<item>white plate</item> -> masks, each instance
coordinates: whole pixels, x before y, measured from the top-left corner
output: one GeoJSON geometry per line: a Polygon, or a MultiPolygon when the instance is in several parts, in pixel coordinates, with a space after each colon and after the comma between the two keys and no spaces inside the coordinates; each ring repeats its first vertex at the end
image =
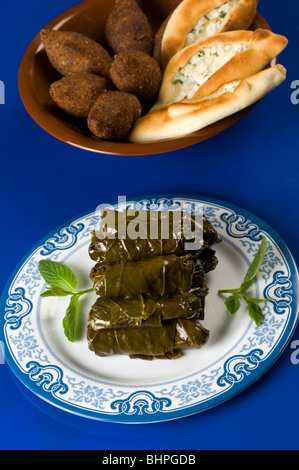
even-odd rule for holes
{"type": "Polygon", "coordinates": [[[178,359],[172,361],[162,360],[151,361],[133,360],[125,356],[97,357],[88,349],[86,337],[86,322],[89,309],[95,299],[95,294],[88,294],[81,302],[83,333],[79,341],[71,343],[65,338],[61,324],[69,298],[40,298],[47,285],[38,273],[38,264],[41,258],[64,262],[74,270],[82,289],[90,287],[89,272],[94,263],[88,256],[90,232],[98,222],[98,215],[94,212],[87,213],[56,229],[32,249],[10,278],[1,298],[1,325],[6,343],[5,360],[24,385],[41,398],[66,411],[89,418],[124,423],[136,423],[155,422],[183,417],[205,410],[230,399],[253,383],[269,369],[287,345],[298,322],[298,272],[290,252],[277,234],[259,219],[240,208],[224,202],[191,196],[154,195],[128,200],[126,206],[111,205],[118,208],[158,209],[179,210],[186,202],[193,208],[202,204],[206,215],[223,239],[222,243],[214,247],[219,261],[217,269],[208,275],[209,294],[206,303],[206,315],[203,325],[211,331],[209,341],[199,350],[187,351],[178,359]],[[243,306],[233,317],[228,315],[224,306],[224,297],[217,294],[218,289],[238,287],[257,251],[263,234],[268,240],[268,250],[257,281],[252,288],[251,295],[271,299],[263,307],[265,319],[262,325],[257,327],[243,306]]]}

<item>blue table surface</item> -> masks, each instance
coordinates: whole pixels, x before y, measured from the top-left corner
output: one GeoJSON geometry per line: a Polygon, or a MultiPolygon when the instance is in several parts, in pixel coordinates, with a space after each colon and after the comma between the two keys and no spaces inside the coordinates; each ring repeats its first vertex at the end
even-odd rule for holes
{"type": "MultiPolygon", "coordinates": [[[[289,44],[279,59],[289,72],[283,85],[265,97],[246,117],[231,128],[210,140],[183,150],[152,156],[126,157],[93,154],[64,144],[43,131],[26,112],[19,97],[17,82],[19,64],[27,46],[40,29],[56,16],[75,4],[77,0],[43,0],[43,2],[14,0],[14,3],[2,2],[0,36],[0,79],[5,83],[5,104],[0,106],[0,146],[1,244],[0,290],[4,288],[6,281],[24,255],[45,235],[66,221],[94,208],[99,204],[116,200],[118,195],[135,196],[144,194],[171,193],[191,194],[220,199],[240,206],[261,218],[280,234],[298,263],[299,259],[299,213],[297,208],[299,189],[298,127],[299,107],[291,102],[292,83],[299,78],[299,64],[297,47],[299,6],[294,0],[260,0],[259,11],[265,16],[275,32],[288,36],[289,44]]],[[[39,400],[14,377],[6,364],[0,366],[0,449],[82,449],[123,450],[146,449],[150,450],[185,449],[298,449],[299,389],[299,366],[291,362],[291,342],[299,339],[298,328],[280,358],[263,377],[241,394],[221,405],[197,415],[161,424],[125,425],[92,421],[63,412],[39,400]]]]}

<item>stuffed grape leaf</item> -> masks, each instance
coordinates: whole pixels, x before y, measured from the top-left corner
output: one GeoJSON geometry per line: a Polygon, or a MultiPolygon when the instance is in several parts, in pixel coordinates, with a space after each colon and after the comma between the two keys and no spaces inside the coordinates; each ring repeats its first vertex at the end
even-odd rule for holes
{"type": "Polygon", "coordinates": [[[166,296],[178,292],[186,292],[191,289],[195,263],[190,255],[185,255],[181,257],[174,255],[168,255],[143,260],[120,263],[108,264],[97,263],[90,274],[96,294],[103,297],[130,297],[141,294],[166,296]]]}
{"type": "Polygon", "coordinates": [[[125,211],[121,212],[105,210],[102,210],[102,224],[99,229],[92,231],[89,252],[91,259],[108,263],[137,260],[164,255],[171,254],[182,255],[186,253],[185,247],[186,237],[184,221],[189,221],[190,226],[188,232],[188,238],[189,242],[194,241],[195,234],[201,237],[201,247],[194,250],[187,250],[196,255],[208,246],[221,242],[219,235],[205,216],[197,218],[193,215],[186,214],[180,211],[176,212],[167,211],[163,212],[147,211],[125,211]]]}
{"type": "Polygon", "coordinates": [[[89,323],[94,330],[129,326],[130,327],[139,327],[145,324],[162,324],[162,321],[179,318],[195,318],[203,320],[204,316],[205,297],[208,293],[208,287],[205,285],[190,292],[177,293],[167,297],[163,297],[144,295],[139,295],[128,298],[111,298],[99,297],[91,308],[89,315],[89,323]]]}
{"type": "Polygon", "coordinates": [[[103,356],[110,356],[116,354],[128,355],[132,358],[137,358],[149,360],[154,359],[173,359],[180,356],[182,350],[191,349],[199,349],[207,340],[209,336],[209,331],[202,326],[198,321],[186,319],[174,319],[157,326],[148,326],[104,329],[94,330],[89,323],[87,333],[89,347],[96,355],[103,356]]]}

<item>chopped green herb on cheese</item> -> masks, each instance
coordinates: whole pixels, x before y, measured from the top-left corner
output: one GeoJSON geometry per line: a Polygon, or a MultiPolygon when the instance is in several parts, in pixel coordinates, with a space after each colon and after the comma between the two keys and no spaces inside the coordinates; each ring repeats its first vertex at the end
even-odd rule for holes
{"type": "Polygon", "coordinates": [[[173,79],[173,83],[178,87],[176,98],[177,102],[184,98],[191,99],[198,90],[209,78],[235,55],[251,47],[249,44],[224,44],[220,43],[210,47],[206,47],[190,58],[190,59],[184,67],[180,67],[173,79]]]}
{"type": "Polygon", "coordinates": [[[225,21],[227,16],[230,12],[237,4],[240,0],[228,0],[219,6],[211,10],[201,17],[196,24],[195,24],[187,35],[185,39],[184,47],[188,46],[197,42],[205,39],[218,33],[223,25],[225,21]]]}

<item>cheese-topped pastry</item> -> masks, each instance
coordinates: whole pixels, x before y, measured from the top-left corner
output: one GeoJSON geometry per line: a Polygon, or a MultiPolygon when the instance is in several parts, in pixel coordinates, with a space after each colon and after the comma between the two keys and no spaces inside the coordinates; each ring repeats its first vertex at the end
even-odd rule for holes
{"type": "Polygon", "coordinates": [[[247,30],[255,17],[258,0],[184,0],[174,11],[168,21],[162,38],[161,47],[161,65],[164,68],[174,54],[180,50],[190,45],[206,39],[219,33],[234,30],[247,30]]]}
{"type": "Polygon", "coordinates": [[[129,141],[137,143],[158,141],[181,137],[201,129],[243,109],[254,103],[283,82],[286,77],[286,69],[280,65],[269,66],[272,61],[287,45],[287,38],[273,33],[268,30],[258,29],[254,31],[234,31],[221,33],[201,42],[187,47],[177,53],[170,61],[165,70],[158,100],[149,113],[137,120],[129,136],[129,141]]]}
{"type": "Polygon", "coordinates": [[[138,120],[132,130],[129,136],[129,140],[134,143],[145,143],[177,138],[181,137],[200,130],[245,108],[255,103],[272,90],[281,84],[286,79],[286,69],[281,65],[275,65],[257,73],[241,79],[223,84],[214,93],[199,100],[181,101],[149,113],[138,120]]]}
{"type": "Polygon", "coordinates": [[[187,47],[178,52],[170,61],[165,69],[157,102],[153,109],[181,101],[193,99],[200,99],[212,93],[225,83],[240,79],[258,72],[266,67],[287,45],[287,39],[268,30],[258,29],[254,31],[232,31],[218,34],[206,40],[187,47]]]}

